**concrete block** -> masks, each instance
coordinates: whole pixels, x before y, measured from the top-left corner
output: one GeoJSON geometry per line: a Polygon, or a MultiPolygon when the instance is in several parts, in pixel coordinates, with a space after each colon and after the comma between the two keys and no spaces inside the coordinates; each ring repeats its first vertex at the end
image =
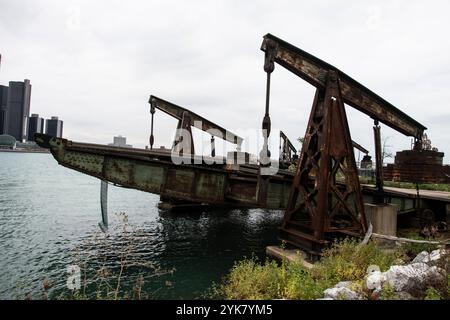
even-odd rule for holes
{"type": "Polygon", "coordinates": [[[398,209],[397,205],[389,204],[373,204],[365,203],[365,209],[366,217],[368,222],[372,223],[374,233],[393,236],[397,236],[397,213],[398,209]]]}

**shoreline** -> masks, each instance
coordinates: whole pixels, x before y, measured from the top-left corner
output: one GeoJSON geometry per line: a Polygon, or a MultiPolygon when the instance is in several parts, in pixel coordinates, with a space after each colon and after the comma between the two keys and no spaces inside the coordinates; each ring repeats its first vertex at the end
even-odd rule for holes
{"type": "Polygon", "coordinates": [[[48,154],[52,153],[48,150],[46,149],[39,150],[35,150],[19,149],[0,149],[0,152],[4,152],[19,153],[43,153],[48,154]]]}

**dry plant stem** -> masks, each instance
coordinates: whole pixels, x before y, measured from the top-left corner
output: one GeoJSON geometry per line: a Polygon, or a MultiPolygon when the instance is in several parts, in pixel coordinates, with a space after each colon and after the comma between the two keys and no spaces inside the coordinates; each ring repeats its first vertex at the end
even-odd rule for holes
{"type": "Polygon", "coordinates": [[[116,288],[115,293],[115,300],[117,300],[120,286],[121,277],[123,272],[124,266],[124,261],[125,260],[121,259],[121,266],[119,274],[116,288]]]}

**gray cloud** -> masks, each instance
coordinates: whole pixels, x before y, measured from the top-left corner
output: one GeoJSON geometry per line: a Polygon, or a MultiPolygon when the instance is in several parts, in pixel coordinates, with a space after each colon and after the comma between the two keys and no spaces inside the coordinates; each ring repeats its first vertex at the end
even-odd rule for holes
{"type": "MultiPolygon", "coordinates": [[[[425,7],[422,1],[346,1],[345,5],[340,1],[126,1],[48,1],[0,0],[0,51],[3,56],[0,82],[30,78],[33,85],[32,110],[45,116],[58,115],[65,121],[65,136],[71,139],[107,143],[117,134],[126,135],[130,143],[141,147],[147,144],[149,129],[148,95],[153,94],[187,107],[230,129],[260,128],[264,110],[265,76],[263,69],[263,54],[259,49],[264,34],[270,32],[333,64],[376,92],[428,127],[431,138],[439,149],[450,152],[449,131],[444,120],[450,116],[447,104],[450,81],[449,42],[446,32],[450,27],[447,16],[450,6],[447,1],[435,1],[425,7]]],[[[283,129],[293,140],[304,133],[315,88],[276,65],[273,81],[271,108],[273,127],[283,129]]],[[[373,151],[372,123],[367,117],[347,108],[353,139],[373,151]]],[[[156,114],[156,145],[169,145],[175,123],[164,115],[156,114]]],[[[390,144],[397,150],[410,147],[410,139],[383,127],[383,135],[392,136],[390,144]]]]}

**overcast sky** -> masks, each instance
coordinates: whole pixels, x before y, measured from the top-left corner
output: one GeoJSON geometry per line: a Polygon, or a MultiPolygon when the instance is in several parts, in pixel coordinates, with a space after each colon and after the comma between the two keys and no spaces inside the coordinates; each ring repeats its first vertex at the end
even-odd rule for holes
{"type": "MultiPolygon", "coordinates": [[[[114,135],[123,134],[133,146],[142,147],[147,144],[150,127],[148,96],[152,94],[186,107],[233,131],[260,128],[264,112],[265,90],[264,55],[260,48],[263,34],[271,33],[332,64],[377,93],[427,127],[434,146],[447,153],[446,162],[450,159],[450,91],[450,18],[450,3],[446,1],[229,1],[80,1],[0,0],[0,51],[2,58],[0,84],[7,85],[8,81],[30,79],[33,86],[31,112],[46,117],[57,115],[64,121],[64,136],[71,140],[104,143],[111,142],[114,135]]],[[[283,130],[293,140],[304,134],[314,92],[313,87],[277,65],[273,74],[271,105],[272,128],[283,130]]],[[[372,120],[347,106],[352,138],[373,152],[372,120]]],[[[158,111],[155,115],[155,145],[170,145],[176,121],[158,111]]],[[[410,148],[411,139],[382,125],[382,131],[393,151],[410,148]]]]}

